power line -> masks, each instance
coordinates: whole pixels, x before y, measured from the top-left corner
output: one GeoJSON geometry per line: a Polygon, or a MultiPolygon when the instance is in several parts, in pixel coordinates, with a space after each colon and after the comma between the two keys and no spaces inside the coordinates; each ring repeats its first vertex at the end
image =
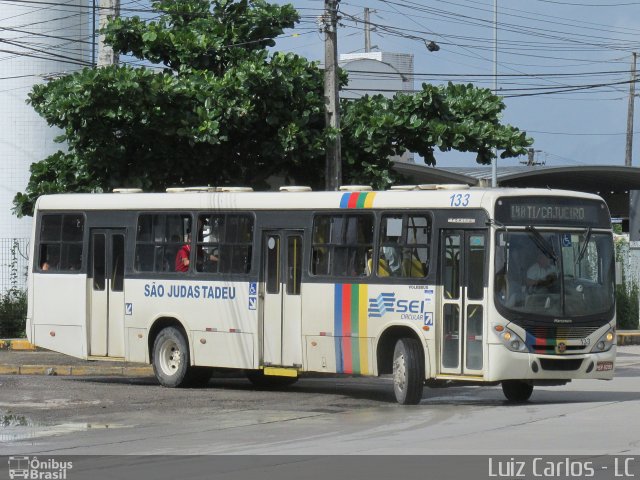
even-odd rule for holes
{"type": "MultiPolygon", "coordinates": [[[[567,132],[558,132],[540,131],[523,129],[528,133],[543,134],[552,135],[575,136],[613,136],[626,135],[626,132],[609,133],[599,132],[589,133],[567,132]]],[[[640,132],[634,132],[634,134],[639,134],[640,132]]]]}

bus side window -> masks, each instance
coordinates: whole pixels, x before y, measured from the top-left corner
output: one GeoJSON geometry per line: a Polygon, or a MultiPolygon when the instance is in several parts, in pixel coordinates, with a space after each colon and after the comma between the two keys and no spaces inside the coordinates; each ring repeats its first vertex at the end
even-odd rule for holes
{"type": "Polygon", "coordinates": [[[197,272],[244,274],[251,272],[251,260],[253,237],[254,221],[252,216],[245,214],[217,214],[215,215],[199,215],[198,220],[198,232],[196,250],[196,268],[197,272]]]}
{"type": "Polygon", "coordinates": [[[380,228],[380,242],[377,272],[378,277],[394,276],[401,277],[424,278],[428,272],[431,225],[430,220],[427,216],[398,213],[396,214],[387,214],[382,217],[380,228]]]}
{"type": "Polygon", "coordinates": [[[143,214],[139,216],[137,229],[135,259],[135,269],[140,272],[175,272],[176,255],[183,246],[188,243],[191,231],[192,221],[190,214],[176,214],[143,214]]]}
{"type": "Polygon", "coordinates": [[[84,228],[84,216],[80,214],[42,215],[40,235],[39,259],[38,264],[41,271],[79,271],[82,267],[82,263],[84,228]]]}
{"type": "Polygon", "coordinates": [[[318,215],[314,218],[311,271],[312,275],[330,275],[340,277],[361,277],[370,275],[370,268],[368,268],[368,252],[373,249],[373,233],[374,227],[373,216],[369,214],[333,214],[331,215],[318,215]]]}

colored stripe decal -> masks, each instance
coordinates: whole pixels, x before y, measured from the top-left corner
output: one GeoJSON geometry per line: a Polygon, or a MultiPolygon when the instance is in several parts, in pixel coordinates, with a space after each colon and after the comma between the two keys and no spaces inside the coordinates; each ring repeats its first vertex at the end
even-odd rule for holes
{"type": "Polygon", "coordinates": [[[343,365],[344,373],[353,373],[352,364],[351,325],[351,285],[344,284],[342,290],[343,294],[342,301],[342,334],[343,340],[342,344],[343,350],[343,365]]]}
{"type": "Polygon", "coordinates": [[[344,193],[341,198],[340,203],[340,209],[355,209],[372,208],[374,199],[376,194],[375,192],[352,192],[350,193],[344,193]]]}
{"type": "Polygon", "coordinates": [[[375,191],[370,193],[367,193],[364,204],[364,208],[372,208],[373,206],[373,201],[376,195],[375,191]]]}
{"type": "Polygon", "coordinates": [[[359,192],[355,192],[357,193],[352,193],[349,198],[348,205],[348,209],[352,209],[356,208],[358,203],[358,199],[360,195],[359,192]]]}
{"type": "Polygon", "coordinates": [[[368,285],[359,285],[359,297],[358,320],[359,327],[358,329],[359,337],[357,340],[359,344],[359,350],[360,360],[359,365],[361,374],[369,374],[368,363],[368,339],[367,322],[368,318],[367,314],[368,302],[368,285]]]}
{"type": "Polygon", "coordinates": [[[351,346],[352,350],[351,354],[352,360],[352,373],[360,374],[360,348],[358,338],[360,337],[359,330],[359,285],[351,285],[351,317],[350,315],[351,323],[351,346]]]}
{"type": "Polygon", "coordinates": [[[342,352],[342,348],[341,344],[342,338],[342,286],[336,283],[334,290],[334,333],[335,347],[336,369],[336,373],[343,373],[342,352]]]}
{"type": "Polygon", "coordinates": [[[369,352],[368,325],[368,285],[336,284],[334,288],[334,329],[336,368],[337,373],[369,374],[368,356],[369,352]]]}

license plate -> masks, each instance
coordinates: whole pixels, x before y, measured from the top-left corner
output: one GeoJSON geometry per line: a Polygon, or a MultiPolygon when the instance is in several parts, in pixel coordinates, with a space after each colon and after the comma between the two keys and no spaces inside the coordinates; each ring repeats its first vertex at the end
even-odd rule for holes
{"type": "Polygon", "coordinates": [[[608,371],[613,370],[613,362],[605,361],[607,362],[597,362],[596,370],[599,371],[608,371]]]}

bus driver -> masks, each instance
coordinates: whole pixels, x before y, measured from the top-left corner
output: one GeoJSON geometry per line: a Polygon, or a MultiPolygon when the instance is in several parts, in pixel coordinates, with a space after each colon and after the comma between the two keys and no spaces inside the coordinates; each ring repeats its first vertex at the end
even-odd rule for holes
{"type": "Polygon", "coordinates": [[[537,261],[527,270],[526,279],[526,285],[531,289],[538,289],[540,288],[547,289],[557,280],[557,269],[555,265],[551,264],[551,260],[548,256],[541,252],[538,253],[537,261]]]}

